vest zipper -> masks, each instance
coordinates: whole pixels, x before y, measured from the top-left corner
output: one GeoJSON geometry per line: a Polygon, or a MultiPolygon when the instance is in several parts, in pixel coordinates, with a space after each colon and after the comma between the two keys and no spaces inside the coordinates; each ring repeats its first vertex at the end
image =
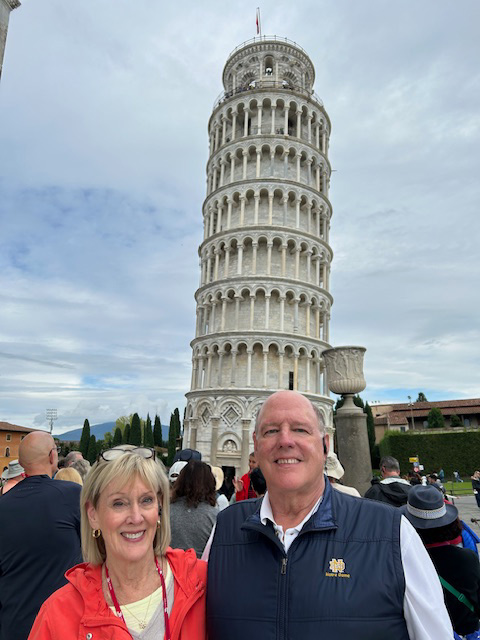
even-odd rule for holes
{"type": "Polygon", "coordinates": [[[279,632],[278,636],[279,640],[283,640],[287,638],[287,580],[286,575],[288,558],[284,556],[281,563],[281,578],[280,582],[279,613],[279,632]]]}

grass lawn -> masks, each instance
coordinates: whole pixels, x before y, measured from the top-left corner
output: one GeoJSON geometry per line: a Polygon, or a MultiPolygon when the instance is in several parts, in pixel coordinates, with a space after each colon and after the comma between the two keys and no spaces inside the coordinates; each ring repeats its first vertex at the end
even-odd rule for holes
{"type": "Polygon", "coordinates": [[[443,483],[446,490],[448,494],[455,495],[473,495],[473,491],[472,486],[470,481],[456,482],[449,481],[443,483]]]}

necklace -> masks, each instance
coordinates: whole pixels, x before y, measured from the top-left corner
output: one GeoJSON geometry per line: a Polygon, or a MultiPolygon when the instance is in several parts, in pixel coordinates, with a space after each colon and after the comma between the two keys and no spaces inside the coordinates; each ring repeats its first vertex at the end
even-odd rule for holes
{"type": "MultiPolygon", "coordinates": [[[[165,640],[171,640],[170,628],[169,623],[168,608],[165,582],[162,570],[155,556],[155,565],[161,581],[164,616],[165,636],[165,640]]],[[[116,596],[106,563],[105,564],[105,571],[108,589],[116,612],[117,617],[121,618],[125,625],[126,626],[125,620],[116,596]]],[[[132,614],[137,620],[141,626],[142,622],[132,614]]],[[[144,621],[145,627],[147,623],[144,621]]],[[[151,599],[152,594],[150,596],[151,599]]]]}
{"type": "Polygon", "coordinates": [[[125,610],[132,616],[137,620],[139,626],[142,630],[146,628],[147,624],[148,617],[148,613],[153,593],[152,591],[149,598],[146,611],[145,616],[143,620],[141,620],[126,606],[128,605],[122,605],[125,610]]]}

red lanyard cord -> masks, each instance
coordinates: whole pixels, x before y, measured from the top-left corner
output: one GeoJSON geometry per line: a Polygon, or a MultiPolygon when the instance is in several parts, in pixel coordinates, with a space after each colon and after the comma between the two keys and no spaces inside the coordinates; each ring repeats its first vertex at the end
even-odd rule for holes
{"type": "MultiPolygon", "coordinates": [[[[165,640],[171,640],[170,627],[169,623],[168,608],[166,590],[166,586],[162,570],[155,556],[155,563],[161,581],[163,604],[165,632],[165,640]]],[[[106,563],[105,564],[105,571],[107,584],[112,601],[116,611],[116,614],[126,625],[125,620],[116,596],[108,570],[106,563]]]]}

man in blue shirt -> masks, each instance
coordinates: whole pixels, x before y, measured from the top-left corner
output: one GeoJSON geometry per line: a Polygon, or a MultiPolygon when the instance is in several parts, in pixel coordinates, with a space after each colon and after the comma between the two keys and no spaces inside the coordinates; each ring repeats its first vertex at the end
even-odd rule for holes
{"type": "Polygon", "coordinates": [[[51,480],[58,465],[58,451],[52,436],[46,432],[38,431],[29,433],[19,445],[19,460],[25,471],[27,477],[0,499],[0,640],[26,640],[39,608],[52,593],[66,583],[64,576],[65,571],[81,561],[80,524],[80,486],[72,482],[51,480]]]}

